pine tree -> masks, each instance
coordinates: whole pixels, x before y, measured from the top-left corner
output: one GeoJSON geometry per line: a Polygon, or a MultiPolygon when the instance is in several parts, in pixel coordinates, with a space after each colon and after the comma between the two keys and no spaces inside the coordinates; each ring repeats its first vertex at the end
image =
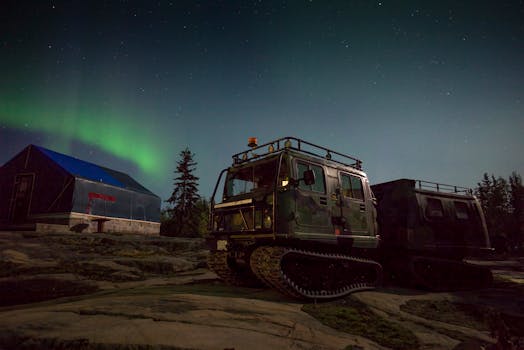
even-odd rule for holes
{"type": "Polygon", "coordinates": [[[193,159],[194,155],[187,146],[186,149],[180,152],[180,160],[177,162],[177,166],[175,171],[174,188],[172,195],[166,202],[170,203],[172,207],[168,210],[173,222],[169,225],[171,233],[177,236],[194,236],[198,235],[199,225],[199,211],[197,204],[200,198],[198,191],[198,178],[192,173],[195,171],[197,163],[193,159]]]}

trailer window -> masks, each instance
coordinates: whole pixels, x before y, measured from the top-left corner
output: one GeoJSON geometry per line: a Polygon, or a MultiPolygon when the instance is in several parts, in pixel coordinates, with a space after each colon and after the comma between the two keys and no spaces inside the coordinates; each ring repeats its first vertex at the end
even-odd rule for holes
{"type": "Polygon", "coordinates": [[[455,212],[456,218],[462,220],[467,220],[469,219],[468,208],[467,204],[463,202],[454,201],[455,212]]]}
{"type": "Polygon", "coordinates": [[[315,174],[315,183],[311,185],[307,185],[301,180],[298,188],[316,192],[325,193],[326,189],[325,183],[324,172],[322,167],[317,165],[307,163],[297,162],[298,177],[302,177],[304,171],[308,170],[312,170],[315,174]]]}
{"type": "Polygon", "coordinates": [[[362,183],[361,178],[353,175],[347,174],[341,174],[341,183],[343,194],[344,196],[361,200],[364,200],[364,196],[362,183]]]}
{"type": "Polygon", "coordinates": [[[427,200],[426,215],[430,218],[440,218],[444,217],[444,213],[442,203],[439,199],[431,198],[427,198],[427,200]]]}

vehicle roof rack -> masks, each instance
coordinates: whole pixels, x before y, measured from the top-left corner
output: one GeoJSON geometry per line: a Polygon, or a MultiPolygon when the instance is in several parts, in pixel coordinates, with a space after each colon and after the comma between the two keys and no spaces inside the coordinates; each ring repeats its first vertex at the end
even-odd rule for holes
{"type": "Polygon", "coordinates": [[[459,194],[461,193],[466,194],[473,195],[473,190],[469,188],[439,183],[432,182],[421,180],[415,180],[417,185],[418,189],[425,190],[429,190],[446,193],[452,193],[459,194]]]}
{"type": "Polygon", "coordinates": [[[306,154],[330,160],[346,166],[349,166],[361,170],[362,168],[362,161],[352,156],[345,154],[320,146],[311,143],[295,137],[284,137],[266,143],[259,146],[254,146],[249,150],[232,155],[233,161],[233,165],[237,165],[249,162],[261,157],[286,149],[291,149],[306,154]],[[262,150],[263,153],[254,153],[258,150],[262,150]]]}

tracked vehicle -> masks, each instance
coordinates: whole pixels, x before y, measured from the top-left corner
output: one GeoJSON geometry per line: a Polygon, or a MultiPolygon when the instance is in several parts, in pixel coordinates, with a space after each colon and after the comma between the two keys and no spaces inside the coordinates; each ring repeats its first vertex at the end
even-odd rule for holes
{"type": "MultiPolygon", "coordinates": [[[[455,247],[453,259],[436,253],[439,248],[437,240],[421,242],[426,225],[423,217],[414,227],[412,217],[426,205],[422,192],[409,191],[409,185],[377,187],[382,203],[377,202],[359,159],[294,137],[284,137],[259,146],[253,137],[249,142],[250,149],[232,156],[232,165],[221,172],[211,199],[208,266],[221,278],[232,285],[247,286],[267,285],[291,297],[306,299],[327,299],[341,297],[355,291],[373,288],[382,282],[384,264],[388,276],[414,276],[423,281],[422,285],[428,286],[425,276],[430,280],[450,266],[456,270],[459,265],[465,275],[473,270],[481,276],[482,272],[463,264],[459,248],[455,247]],[[400,192],[406,200],[402,208],[415,207],[412,211],[403,211],[395,220],[392,213],[400,192]],[[386,235],[382,245],[377,222],[386,235]],[[414,259],[405,260],[403,253],[410,254],[414,259]],[[421,201],[412,201],[413,196],[421,201]]],[[[484,224],[479,230],[471,230],[471,236],[481,236],[477,246],[482,247],[489,246],[484,224]]],[[[459,245],[468,246],[469,235],[459,245]]],[[[475,197],[468,197],[468,206],[475,197]]],[[[437,191],[432,197],[443,195],[437,191]]]]}
{"type": "Polygon", "coordinates": [[[209,266],[224,280],[235,285],[255,285],[263,283],[293,297],[318,299],[339,297],[356,290],[372,288],[380,282],[382,274],[381,265],[374,259],[379,240],[375,223],[375,208],[369,183],[358,159],[293,137],[287,137],[258,146],[253,141],[249,150],[233,155],[233,165],[222,171],[213,195],[211,209],[211,226],[209,266]],[[223,182],[223,193],[219,203],[215,203],[216,191],[223,182]]]}
{"type": "Polygon", "coordinates": [[[407,284],[432,290],[453,290],[483,287],[491,284],[492,278],[490,270],[464,261],[468,256],[485,257],[491,254],[490,242],[481,206],[470,189],[466,188],[418,180],[401,179],[371,186],[377,200],[377,219],[381,236],[380,254],[381,260],[387,271],[386,278],[397,284],[407,284]]]}

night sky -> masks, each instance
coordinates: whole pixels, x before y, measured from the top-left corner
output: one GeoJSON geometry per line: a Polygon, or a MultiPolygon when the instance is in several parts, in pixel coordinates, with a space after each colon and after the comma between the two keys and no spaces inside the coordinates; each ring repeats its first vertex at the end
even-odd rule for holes
{"type": "Polygon", "coordinates": [[[373,184],[402,177],[415,178],[473,187],[485,172],[506,177],[514,171],[524,174],[524,1],[313,1],[71,1],[25,1],[3,2],[0,11],[0,165],[31,143],[127,173],[165,200],[172,191],[173,173],[179,152],[187,146],[195,153],[201,194],[209,198],[220,170],[231,164],[231,155],[247,148],[247,137],[256,135],[261,143],[283,136],[294,136],[358,157],[373,184]]]}

